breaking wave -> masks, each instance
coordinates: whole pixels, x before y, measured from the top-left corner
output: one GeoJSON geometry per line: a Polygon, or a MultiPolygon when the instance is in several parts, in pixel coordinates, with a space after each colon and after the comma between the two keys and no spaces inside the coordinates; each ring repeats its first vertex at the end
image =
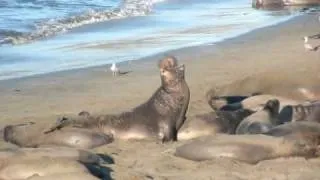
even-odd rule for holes
{"type": "Polygon", "coordinates": [[[44,22],[36,23],[33,31],[29,32],[21,32],[10,30],[0,30],[0,44],[11,44],[13,45],[26,43],[42,39],[66,32],[71,29],[85,25],[90,24],[111,20],[135,16],[143,16],[149,14],[152,10],[153,4],[162,0],[123,0],[120,5],[116,8],[109,10],[90,10],[80,15],[76,15],[65,18],[59,19],[51,19],[44,22]]]}

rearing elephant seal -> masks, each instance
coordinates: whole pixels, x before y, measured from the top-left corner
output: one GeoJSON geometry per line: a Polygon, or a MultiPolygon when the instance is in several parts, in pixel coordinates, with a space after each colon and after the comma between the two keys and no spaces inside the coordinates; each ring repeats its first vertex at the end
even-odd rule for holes
{"type": "Polygon", "coordinates": [[[163,142],[170,141],[177,141],[177,133],[186,119],[185,115],[188,108],[190,96],[189,88],[185,80],[185,69],[184,65],[178,66],[178,63],[175,57],[166,57],[159,62],[160,75],[161,79],[161,85],[151,97],[148,101],[135,108],[131,111],[122,113],[117,115],[100,115],[96,116],[92,115],[79,116],[75,118],[68,118],[65,120],[61,121],[55,126],[48,131],[49,132],[67,126],[74,126],[91,129],[97,129],[104,132],[104,133],[111,134],[116,138],[123,139],[142,139],[152,137],[159,137],[163,142]]]}
{"type": "Polygon", "coordinates": [[[279,111],[279,102],[277,99],[273,99],[268,101],[262,110],[255,113],[249,116],[242,121],[239,125],[236,130],[236,134],[259,134],[267,131],[277,124],[277,118],[279,111]]]}

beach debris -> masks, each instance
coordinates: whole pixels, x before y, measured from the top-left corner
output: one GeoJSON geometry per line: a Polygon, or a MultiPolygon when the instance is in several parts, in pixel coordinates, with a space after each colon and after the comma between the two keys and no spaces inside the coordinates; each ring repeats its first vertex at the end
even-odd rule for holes
{"type": "Polygon", "coordinates": [[[111,72],[112,70],[113,76],[115,76],[119,75],[120,71],[118,67],[117,67],[115,62],[113,62],[111,67],[110,68],[111,72]]]}
{"type": "Polygon", "coordinates": [[[316,51],[318,48],[318,46],[314,47],[310,44],[308,42],[309,38],[310,37],[306,36],[304,38],[304,46],[305,50],[310,51],[316,51]]]}

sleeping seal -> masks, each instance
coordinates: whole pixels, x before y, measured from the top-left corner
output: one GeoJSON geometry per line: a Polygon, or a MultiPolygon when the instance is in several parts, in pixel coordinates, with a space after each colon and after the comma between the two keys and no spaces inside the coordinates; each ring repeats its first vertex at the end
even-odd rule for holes
{"type": "Polygon", "coordinates": [[[34,175],[31,177],[27,178],[27,180],[98,180],[100,179],[96,177],[91,175],[90,173],[84,172],[72,172],[68,173],[61,173],[49,175],[44,176],[34,175]]]}
{"type": "Polygon", "coordinates": [[[241,110],[233,111],[219,111],[196,115],[195,116],[188,119],[186,121],[179,132],[178,133],[178,139],[181,140],[185,140],[195,138],[201,136],[212,135],[218,133],[223,133],[234,134],[237,127],[242,120],[246,117],[250,115],[255,112],[245,109],[239,109],[241,110]]]}
{"type": "Polygon", "coordinates": [[[213,90],[212,90],[207,93],[208,102],[212,109],[217,110],[230,111],[234,111],[240,109],[248,109],[253,111],[257,111],[263,108],[267,101],[271,99],[276,99],[279,101],[280,105],[280,110],[283,107],[287,105],[296,105],[301,103],[301,101],[297,101],[292,99],[280,96],[270,94],[266,94],[254,93],[249,96],[222,96],[212,95],[213,90]]]}
{"type": "Polygon", "coordinates": [[[283,108],[279,113],[278,119],[280,124],[282,124],[287,122],[304,121],[313,121],[320,122],[320,101],[316,101],[312,102],[307,102],[302,104],[294,105],[288,105],[284,107],[283,108]]]}
{"type": "Polygon", "coordinates": [[[86,166],[76,161],[71,161],[68,159],[59,158],[55,158],[41,157],[41,158],[25,160],[22,161],[16,158],[12,159],[8,159],[0,162],[1,166],[0,171],[0,179],[6,180],[19,179],[26,179],[35,175],[43,176],[52,175],[60,173],[68,173],[72,172],[81,173],[90,173],[86,167],[86,166]]]}
{"type": "Polygon", "coordinates": [[[106,144],[113,142],[113,138],[112,135],[107,135],[103,133],[95,132],[84,129],[76,128],[66,128],[59,131],[54,132],[47,134],[42,133],[46,129],[40,125],[27,123],[28,124],[9,125],[4,128],[3,136],[5,141],[15,144],[21,147],[30,147],[49,146],[47,145],[56,146],[62,146],[80,148],[85,148],[85,149],[97,147],[106,144]]]}
{"type": "Polygon", "coordinates": [[[259,134],[253,135],[229,135],[221,134],[214,136],[208,136],[195,139],[188,143],[181,146],[176,149],[175,156],[195,161],[200,161],[221,158],[228,158],[248,163],[254,164],[264,160],[282,157],[298,156],[311,158],[317,156],[317,147],[319,144],[320,133],[310,133],[308,134],[299,134],[294,137],[296,138],[288,137],[276,137],[259,134]]]}
{"type": "Polygon", "coordinates": [[[83,117],[68,118],[59,122],[47,132],[49,133],[55,129],[59,129],[65,126],[74,126],[83,128],[99,130],[107,134],[112,134],[115,138],[124,139],[143,139],[151,137],[157,137],[163,141],[161,142],[173,141],[177,141],[177,133],[183,124],[186,118],[185,115],[188,108],[190,96],[189,88],[185,80],[185,68],[183,64],[179,66],[175,57],[166,57],[159,62],[161,85],[151,97],[149,100],[130,111],[115,115],[96,115],[98,116],[91,115],[83,117]]]}
{"type": "Polygon", "coordinates": [[[51,147],[49,148],[24,148],[8,149],[0,150],[0,161],[3,161],[9,159],[17,159],[21,161],[28,160],[33,160],[38,159],[44,157],[57,158],[61,158],[76,161],[78,161],[82,163],[99,164],[104,164],[105,162],[100,156],[87,150],[79,149],[64,147],[51,147]]]}
{"type": "Polygon", "coordinates": [[[304,134],[313,133],[320,133],[320,124],[316,122],[306,121],[298,121],[296,122],[290,122],[280,125],[274,127],[267,132],[263,133],[264,135],[275,136],[277,137],[282,136],[286,136],[292,134],[300,133],[304,134]]]}
{"type": "MultiPolygon", "coordinates": [[[[220,110],[226,110],[221,108],[229,104],[234,104],[241,103],[241,101],[255,95],[260,95],[260,93],[252,93],[252,94],[247,96],[243,95],[235,95],[221,96],[217,95],[217,93],[215,89],[210,89],[206,94],[207,103],[208,103],[211,108],[215,111],[220,110]]],[[[228,109],[231,110],[235,110],[239,109],[238,107],[235,109],[228,109]]]]}
{"type": "Polygon", "coordinates": [[[258,111],[247,117],[240,123],[236,130],[236,134],[259,134],[267,131],[275,125],[277,124],[277,118],[279,111],[279,102],[277,99],[268,100],[262,110],[258,111]]]}

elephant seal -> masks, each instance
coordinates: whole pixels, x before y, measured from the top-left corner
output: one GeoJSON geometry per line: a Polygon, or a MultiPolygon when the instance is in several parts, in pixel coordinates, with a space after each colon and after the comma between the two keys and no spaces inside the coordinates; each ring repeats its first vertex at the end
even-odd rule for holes
{"type": "Polygon", "coordinates": [[[308,134],[301,134],[295,138],[281,137],[276,137],[259,134],[255,135],[228,135],[222,134],[215,136],[208,136],[195,139],[190,142],[176,148],[175,156],[195,161],[200,161],[218,158],[228,158],[252,164],[258,163],[259,161],[283,157],[300,156],[309,158],[317,156],[317,147],[319,144],[320,133],[310,133],[308,134]]]}
{"type": "Polygon", "coordinates": [[[279,111],[279,102],[276,98],[271,100],[267,101],[263,109],[245,118],[239,125],[236,130],[236,134],[259,134],[267,131],[275,125],[277,124],[277,118],[279,111]]]}
{"type": "Polygon", "coordinates": [[[94,176],[89,173],[85,172],[72,172],[70,173],[63,173],[48,175],[44,176],[34,175],[26,179],[29,180],[63,180],[98,180],[100,179],[94,176]]]}
{"type": "Polygon", "coordinates": [[[36,147],[49,145],[54,146],[61,146],[90,149],[96,147],[113,142],[113,138],[112,135],[108,135],[101,133],[79,128],[66,128],[59,131],[54,132],[46,134],[43,134],[41,130],[41,125],[33,124],[19,124],[17,125],[9,125],[4,128],[4,140],[11,143],[15,144],[21,147],[36,147]]]}
{"type": "Polygon", "coordinates": [[[316,133],[320,133],[320,124],[316,122],[306,121],[298,121],[296,122],[291,122],[276,126],[271,129],[267,132],[263,133],[264,135],[275,136],[277,137],[282,136],[286,136],[291,134],[302,133],[300,134],[316,133]]]}
{"type": "Polygon", "coordinates": [[[318,86],[314,86],[310,87],[303,87],[297,88],[297,90],[296,91],[302,95],[305,99],[311,101],[315,101],[320,99],[320,87],[318,86]]]}
{"type": "Polygon", "coordinates": [[[256,95],[249,97],[245,99],[240,102],[236,103],[228,104],[222,107],[221,106],[221,110],[231,110],[244,109],[248,109],[254,111],[258,111],[262,109],[265,105],[267,101],[273,99],[277,99],[279,102],[279,107],[281,110],[284,106],[289,105],[295,105],[300,103],[302,102],[298,101],[283,97],[274,95],[266,94],[262,94],[260,95],[256,95]]]}
{"type": "Polygon", "coordinates": [[[26,148],[8,149],[0,150],[0,161],[6,160],[9,159],[18,159],[22,161],[25,160],[31,160],[38,159],[44,157],[57,158],[70,159],[68,160],[78,161],[82,163],[98,164],[103,164],[106,162],[100,156],[87,150],[79,149],[64,147],[52,147],[50,148],[26,148]]]}
{"type": "Polygon", "coordinates": [[[206,95],[207,101],[209,105],[214,111],[219,110],[237,110],[241,108],[242,107],[237,107],[233,109],[223,109],[223,107],[229,104],[237,104],[246,99],[253,96],[260,95],[262,94],[258,92],[246,96],[244,95],[237,95],[219,96],[217,95],[215,90],[213,89],[212,89],[206,93],[206,95]]]}
{"type": "Polygon", "coordinates": [[[15,158],[13,159],[9,159],[0,162],[1,166],[0,167],[0,179],[6,180],[19,179],[26,179],[35,175],[43,176],[52,175],[56,174],[61,173],[80,172],[89,173],[89,172],[86,166],[76,161],[70,161],[69,159],[57,158],[41,157],[41,158],[25,160],[20,160],[15,158]]]}
{"type": "Polygon", "coordinates": [[[286,123],[286,122],[305,121],[313,121],[320,122],[320,101],[316,101],[312,102],[306,102],[302,104],[294,105],[288,105],[282,108],[282,109],[279,113],[278,119],[280,124],[286,123]]]}
{"type": "Polygon", "coordinates": [[[233,111],[219,111],[196,115],[195,116],[188,119],[186,121],[179,132],[178,133],[178,139],[181,140],[186,140],[196,138],[196,137],[210,135],[218,133],[223,133],[234,134],[237,127],[242,120],[246,117],[250,115],[255,112],[245,109],[239,109],[241,110],[233,111]]]}
{"type": "Polygon", "coordinates": [[[161,81],[161,85],[151,97],[149,100],[130,111],[115,115],[96,115],[98,116],[91,115],[88,117],[83,117],[67,118],[67,120],[63,120],[49,130],[48,132],[67,126],[75,126],[83,128],[99,130],[107,134],[112,134],[115,138],[124,139],[143,139],[153,137],[157,137],[163,141],[161,142],[173,141],[177,141],[177,133],[183,124],[186,118],[185,116],[188,108],[190,96],[189,88],[185,80],[185,65],[178,65],[178,60],[174,57],[170,56],[160,60],[159,65],[161,81]]]}

